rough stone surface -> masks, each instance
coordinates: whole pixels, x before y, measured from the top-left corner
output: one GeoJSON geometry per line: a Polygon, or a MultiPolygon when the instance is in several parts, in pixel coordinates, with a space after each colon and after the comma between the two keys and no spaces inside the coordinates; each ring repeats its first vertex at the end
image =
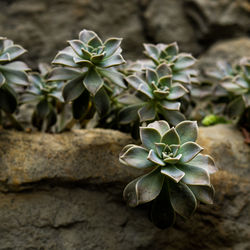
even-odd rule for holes
{"type": "Polygon", "coordinates": [[[123,45],[125,58],[130,59],[137,57],[142,57],[142,42],[148,42],[157,43],[161,42],[168,43],[175,41],[179,43],[181,50],[193,53],[197,55],[204,51],[217,41],[232,38],[246,36],[250,34],[250,6],[248,0],[222,0],[218,1],[196,0],[107,0],[52,0],[41,0],[37,1],[31,0],[1,0],[0,5],[0,36],[5,36],[24,46],[30,52],[23,58],[29,63],[31,67],[36,68],[38,62],[51,62],[58,50],[63,49],[66,45],[66,41],[77,38],[79,31],[85,28],[94,30],[104,39],[110,36],[124,37],[123,45]]]}
{"type": "Polygon", "coordinates": [[[172,228],[163,231],[155,228],[147,218],[147,206],[133,209],[126,207],[122,199],[122,190],[128,181],[136,177],[140,172],[121,166],[118,162],[118,154],[123,146],[131,141],[129,136],[116,131],[96,129],[76,131],[56,135],[35,133],[31,134],[0,130],[0,180],[1,184],[0,201],[0,249],[43,249],[126,250],[143,250],[154,249],[161,250],[194,249],[245,250],[250,249],[250,225],[249,221],[250,207],[250,173],[249,169],[250,155],[250,147],[243,143],[242,134],[232,127],[223,125],[218,125],[210,128],[201,128],[198,142],[215,158],[219,171],[211,177],[216,190],[215,204],[209,206],[201,205],[195,215],[188,221],[184,221],[178,218],[176,225],[172,228]]]}

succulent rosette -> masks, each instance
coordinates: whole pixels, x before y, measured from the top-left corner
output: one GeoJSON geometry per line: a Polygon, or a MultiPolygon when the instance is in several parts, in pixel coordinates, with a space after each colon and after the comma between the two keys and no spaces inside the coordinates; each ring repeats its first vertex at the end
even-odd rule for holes
{"type": "Polygon", "coordinates": [[[145,77],[137,75],[131,75],[125,78],[128,83],[136,92],[134,96],[129,95],[122,98],[121,102],[128,104],[120,111],[119,115],[119,119],[121,124],[127,124],[135,121],[139,119],[141,123],[147,121],[152,121],[161,117],[165,119],[170,123],[175,125],[186,118],[180,111],[181,102],[177,101],[189,91],[179,83],[172,83],[172,71],[170,67],[166,64],[162,62],[155,70],[153,69],[147,68],[145,77]]]}
{"type": "Polygon", "coordinates": [[[64,102],[62,95],[62,91],[63,81],[47,81],[49,73],[50,73],[51,69],[47,64],[40,63],[39,66],[40,73],[36,72],[29,73],[30,85],[23,96],[22,101],[24,103],[36,103],[36,107],[33,113],[32,118],[32,122],[34,126],[41,130],[43,125],[46,121],[46,128],[47,130],[55,124],[57,120],[57,115],[56,104],[64,102]]]}
{"type": "Polygon", "coordinates": [[[1,109],[8,113],[13,113],[16,109],[18,101],[17,94],[15,90],[15,86],[25,86],[29,83],[28,78],[26,71],[30,70],[24,62],[20,61],[14,61],[27,51],[19,45],[14,44],[13,41],[3,37],[0,37],[0,109],[1,109]]]}
{"type": "Polygon", "coordinates": [[[144,54],[153,61],[156,66],[161,65],[159,64],[166,63],[172,70],[173,79],[174,83],[175,81],[180,82],[185,84],[188,83],[199,83],[198,79],[197,78],[197,74],[198,74],[196,70],[192,69],[192,67],[196,62],[196,60],[191,54],[187,53],[179,53],[179,48],[176,42],[169,44],[162,44],[162,43],[154,45],[155,44],[144,44],[144,48],[145,48],[144,54]]]}
{"type": "Polygon", "coordinates": [[[233,75],[229,75],[225,76],[222,80],[221,85],[232,97],[231,96],[232,101],[228,104],[228,113],[230,117],[236,117],[241,115],[246,109],[250,107],[250,58],[242,58],[242,59],[239,64],[240,65],[236,65],[235,70],[236,73],[233,75]]]}
{"type": "Polygon", "coordinates": [[[50,76],[49,80],[53,81],[58,80],[67,82],[63,89],[63,96],[66,102],[72,101],[77,110],[86,110],[89,105],[90,98],[95,105],[97,110],[102,115],[106,114],[109,110],[110,106],[110,102],[107,90],[110,91],[110,83],[114,84],[122,88],[126,88],[123,81],[123,75],[117,71],[114,67],[123,64],[125,62],[121,54],[120,44],[122,39],[118,38],[110,38],[103,42],[95,32],[83,29],[79,34],[79,40],[71,40],[67,42],[71,45],[58,53],[52,63],[59,66],[64,66],[54,68],[50,76]]]}
{"type": "Polygon", "coordinates": [[[123,195],[129,206],[134,207],[149,202],[153,201],[151,211],[151,219],[156,226],[163,228],[170,226],[174,223],[176,213],[185,218],[189,218],[193,214],[196,209],[198,201],[208,204],[212,204],[214,195],[214,189],[210,182],[210,175],[216,171],[213,159],[210,156],[199,153],[203,150],[196,142],[198,131],[197,123],[192,121],[184,121],[180,123],[175,127],[170,128],[169,124],[165,120],[160,120],[149,124],[147,127],[140,127],[140,138],[142,143],[141,147],[133,144],[125,146],[120,155],[120,162],[127,166],[149,171],[148,173],[132,181],[125,187],[123,195]]]}

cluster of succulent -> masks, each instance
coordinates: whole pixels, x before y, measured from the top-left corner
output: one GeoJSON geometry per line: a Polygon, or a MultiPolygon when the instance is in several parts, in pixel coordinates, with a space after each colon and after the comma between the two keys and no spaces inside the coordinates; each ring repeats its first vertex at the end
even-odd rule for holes
{"type": "Polygon", "coordinates": [[[196,89],[192,89],[192,96],[202,96],[206,98],[209,103],[206,108],[202,110],[210,109],[203,121],[203,124],[206,125],[207,121],[211,121],[212,116],[215,123],[223,123],[227,120],[237,120],[238,124],[243,127],[250,131],[250,62],[250,58],[243,57],[237,64],[231,65],[225,61],[221,61],[217,62],[217,69],[210,71],[206,71],[206,75],[211,78],[209,83],[205,86],[196,89]]]}
{"type": "Polygon", "coordinates": [[[214,194],[214,190],[211,184],[209,175],[215,172],[216,168],[211,157],[200,153],[203,149],[196,142],[198,131],[197,123],[192,121],[184,121],[171,128],[167,122],[163,120],[159,120],[149,124],[145,127],[140,127],[140,138],[143,145],[139,146],[133,144],[125,146],[120,155],[120,162],[128,166],[148,171],[147,173],[131,182],[125,187],[123,195],[129,206],[134,207],[146,203],[151,202],[151,209],[150,218],[155,225],[161,228],[165,228],[173,225],[176,213],[185,218],[189,218],[193,214],[196,209],[198,201],[208,204],[212,204],[214,194]]]}
{"type": "MultiPolygon", "coordinates": [[[[14,118],[11,114],[15,112],[18,104],[18,97],[17,92],[19,87],[27,86],[29,82],[27,73],[26,72],[30,70],[26,64],[21,61],[15,60],[22,55],[27,51],[19,45],[14,44],[13,41],[3,37],[0,37],[0,114],[3,110],[7,116],[17,125],[14,118]]],[[[20,125],[15,127],[20,129],[20,125]]]]}
{"type": "MultiPolygon", "coordinates": [[[[211,204],[213,199],[214,190],[210,182],[209,175],[217,170],[211,157],[199,153],[203,150],[195,141],[197,137],[197,122],[186,121],[185,113],[187,97],[191,83],[197,83],[197,72],[191,68],[196,61],[190,54],[180,53],[176,43],[168,44],[144,44],[145,54],[150,59],[133,62],[126,64],[121,54],[121,38],[110,38],[103,42],[95,32],[83,29],[79,34],[79,39],[68,41],[69,46],[58,53],[52,62],[52,66],[44,64],[39,65],[39,72],[31,72],[25,63],[13,60],[22,55],[25,51],[22,47],[5,38],[0,38],[0,112],[4,111],[14,123],[19,124],[12,114],[18,110],[18,104],[33,105],[32,125],[41,131],[61,131],[72,128],[77,122],[83,127],[92,122],[93,126],[116,128],[141,136],[142,146],[128,145],[121,152],[120,161],[126,165],[150,171],[128,184],[124,191],[124,197],[128,204],[133,207],[143,203],[151,202],[151,219],[156,226],[163,228],[170,226],[174,223],[176,213],[186,218],[190,217],[195,210],[199,201],[204,203],[211,204]]],[[[247,82],[250,78],[244,78],[247,82]]]]}

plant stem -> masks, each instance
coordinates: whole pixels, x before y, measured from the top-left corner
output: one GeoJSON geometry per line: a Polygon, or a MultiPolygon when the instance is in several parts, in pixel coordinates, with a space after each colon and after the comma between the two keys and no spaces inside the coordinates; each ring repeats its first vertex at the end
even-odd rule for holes
{"type": "Polygon", "coordinates": [[[78,120],[77,120],[73,118],[59,131],[61,133],[62,132],[71,130],[74,125],[75,125],[78,120]]]}

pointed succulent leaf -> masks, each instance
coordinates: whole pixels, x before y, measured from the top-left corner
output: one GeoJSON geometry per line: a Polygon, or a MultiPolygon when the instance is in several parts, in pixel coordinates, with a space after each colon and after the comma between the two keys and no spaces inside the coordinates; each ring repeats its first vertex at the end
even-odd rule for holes
{"type": "Polygon", "coordinates": [[[50,109],[48,101],[45,99],[42,100],[38,103],[36,107],[37,115],[43,119],[45,119],[48,115],[50,111],[50,109]]]}
{"type": "Polygon", "coordinates": [[[169,130],[162,136],[161,143],[163,143],[167,145],[178,144],[176,145],[180,144],[180,139],[177,133],[175,128],[172,128],[169,130]]]}
{"type": "Polygon", "coordinates": [[[227,106],[227,110],[229,117],[234,118],[241,115],[244,111],[246,106],[245,102],[242,96],[240,96],[238,97],[229,103],[228,108],[227,106]]]}
{"type": "Polygon", "coordinates": [[[156,129],[148,127],[140,127],[140,138],[143,145],[148,149],[155,149],[155,143],[159,143],[161,140],[161,136],[159,132],[156,129]]]}
{"type": "Polygon", "coordinates": [[[158,77],[156,71],[152,69],[148,68],[147,70],[146,68],[146,78],[148,83],[151,84],[153,82],[156,84],[158,81],[158,77]]]}
{"type": "Polygon", "coordinates": [[[182,71],[178,72],[175,72],[173,75],[172,81],[173,80],[175,82],[186,83],[190,83],[191,81],[190,77],[189,76],[189,75],[184,72],[180,72],[182,71]]]}
{"type": "Polygon", "coordinates": [[[170,128],[169,124],[165,121],[163,120],[159,120],[161,121],[156,121],[152,123],[151,123],[146,127],[151,128],[153,128],[157,130],[160,134],[162,137],[170,128]]]}
{"type": "Polygon", "coordinates": [[[0,54],[0,62],[6,62],[11,60],[10,57],[11,56],[7,53],[8,54],[0,54]]]}
{"type": "Polygon", "coordinates": [[[7,65],[2,65],[0,68],[0,70],[4,76],[6,80],[6,82],[15,84],[19,85],[23,85],[26,86],[29,82],[28,75],[23,71],[15,70],[7,67],[7,65]]]}
{"type": "Polygon", "coordinates": [[[165,158],[164,161],[165,163],[174,164],[178,163],[182,155],[180,154],[179,153],[176,157],[170,158],[165,158]]]}
{"type": "Polygon", "coordinates": [[[139,205],[138,200],[137,194],[136,185],[138,181],[141,177],[139,177],[129,183],[125,188],[123,192],[123,197],[127,204],[127,205],[131,207],[135,207],[139,205]]]}
{"type": "Polygon", "coordinates": [[[80,65],[77,65],[74,61],[72,56],[66,53],[60,52],[56,55],[56,56],[52,62],[52,64],[61,65],[71,67],[77,67],[80,65]]]}
{"type": "Polygon", "coordinates": [[[162,190],[159,196],[153,201],[152,205],[151,212],[150,216],[152,221],[155,225],[161,229],[164,229],[173,225],[175,221],[175,213],[171,205],[169,198],[169,193],[166,185],[163,185],[162,190]]]}
{"type": "Polygon", "coordinates": [[[165,166],[165,165],[164,161],[161,160],[154,151],[152,148],[149,152],[147,159],[152,162],[156,164],[156,165],[165,166]]]}
{"type": "Polygon", "coordinates": [[[89,68],[93,66],[93,64],[90,60],[79,58],[81,57],[73,57],[74,62],[79,65],[83,67],[87,67],[89,68]]]}
{"type": "Polygon", "coordinates": [[[246,89],[250,88],[250,86],[249,86],[247,81],[242,77],[241,76],[237,76],[235,79],[235,83],[241,87],[246,89]]]}
{"type": "Polygon", "coordinates": [[[224,80],[226,81],[221,83],[222,87],[226,89],[228,91],[234,93],[239,93],[239,95],[242,91],[242,88],[238,85],[234,83],[229,81],[231,79],[226,79],[228,80],[224,80]]]}
{"type": "Polygon", "coordinates": [[[180,102],[174,102],[163,100],[160,102],[161,107],[167,110],[179,110],[181,105],[180,102]]]}
{"type": "Polygon", "coordinates": [[[163,63],[159,65],[156,69],[156,71],[160,79],[161,78],[172,74],[172,70],[171,69],[166,63],[163,63]]]}
{"type": "Polygon", "coordinates": [[[99,63],[97,65],[101,67],[107,68],[123,64],[125,63],[125,61],[121,55],[114,55],[110,57],[107,57],[109,58],[103,60],[99,63]]]}
{"type": "Polygon", "coordinates": [[[11,61],[15,59],[25,53],[26,51],[25,49],[18,45],[14,45],[7,47],[4,51],[4,53],[9,54],[9,57],[11,61]]]}
{"type": "Polygon", "coordinates": [[[176,130],[180,138],[181,144],[183,144],[190,141],[195,142],[198,136],[198,126],[196,121],[183,121],[176,126],[176,130]]]}
{"type": "Polygon", "coordinates": [[[82,73],[77,70],[70,68],[62,67],[64,68],[59,67],[58,68],[54,68],[50,73],[48,80],[49,81],[57,81],[72,80],[77,77],[79,77],[82,73]]]}
{"type": "Polygon", "coordinates": [[[176,166],[172,165],[167,165],[166,167],[162,167],[161,169],[161,173],[169,177],[177,183],[184,177],[185,173],[177,168],[176,166]]]}
{"type": "Polygon", "coordinates": [[[202,168],[208,172],[209,174],[213,174],[214,173],[218,170],[215,165],[214,160],[208,155],[198,154],[197,156],[187,163],[184,165],[190,165],[196,167],[202,168]]]}
{"type": "Polygon", "coordinates": [[[162,157],[162,153],[166,146],[164,143],[155,143],[155,148],[158,156],[161,157],[162,157]]]}
{"type": "Polygon", "coordinates": [[[98,73],[104,77],[105,77],[110,81],[115,84],[119,86],[119,87],[126,88],[126,86],[123,81],[123,75],[120,73],[116,71],[111,69],[107,69],[97,68],[98,73]]]}
{"type": "Polygon", "coordinates": [[[110,102],[109,97],[104,87],[102,87],[96,94],[94,97],[94,100],[95,106],[100,116],[101,117],[102,117],[108,113],[110,108],[110,102]]]}
{"type": "Polygon", "coordinates": [[[178,46],[176,42],[170,44],[165,48],[165,52],[169,55],[171,56],[175,56],[179,53],[179,49],[178,46]]]}
{"type": "Polygon", "coordinates": [[[138,114],[140,119],[140,122],[148,121],[153,120],[155,119],[156,113],[154,106],[151,105],[151,104],[147,104],[138,110],[138,114]]]}
{"type": "Polygon", "coordinates": [[[134,75],[131,75],[125,78],[125,79],[131,87],[132,87],[136,90],[138,90],[138,89],[141,84],[145,84],[146,86],[146,82],[145,82],[140,78],[134,75]]]}
{"type": "Polygon", "coordinates": [[[164,76],[159,79],[159,85],[162,86],[170,88],[172,84],[172,75],[166,75],[168,76],[164,76]]]}
{"type": "Polygon", "coordinates": [[[185,116],[180,112],[179,111],[175,111],[163,109],[162,108],[161,113],[168,122],[175,126],[176,125],[182,121],[186,120],[185,119],[185,116]]]}
{"type": "Polygon", "coordinates": [[[102,79],[99,74],[99,72],[98,74],[94,68],[91,68],[87,73],[83,81],[84,85],[89,92],[93,95],[95,95],[101,87],[102,87],[104,83],[102,79]]]}
{"type": "Polygon", "coordinates": [[[6,81],[6,80],[3,74],[0,72],[0,89],[2,86],[6,81]]]}
{"type": "Polygon", "coordinates": [[[198,145],[198,144],[194,142],[190,142],[188,141],[181,145],[179,150],[178,153],[181,154],[182,154],[182,156],[180,160],[180,162],[185,163],[190,161],[191,160],[203,150],[203,148],[198,145]]]}
{"type": "Polygon", "coordinates": [[[151,99],[155,98],[154,97],[149,86],[147,84],[143,83],[141,84],[140,84],[138,88],[138,92],[142,93],[143,94],[147,97],[151,99]]]}
{"type": "Polygon", "coordinates": [[[213,204],[214,194],[215,193],[214,190],[213,186],[206,186],[190,185],[188,186],[195,196],[197,200],[198,200],[206,204],[213,204]]]}
{"type": "Polygon", "coordinates": [[[29,71],[31,70],[24,62],[20,61],[15,61],[4,65],[5,68],[18,71],[29,71]]]}
{"type": "Polygon", "coordinates": [[[92,46],[91,47],[95,48],[99,47],[103,45],[102,41],[97,34],[95,36],[91,38],[88,42],[88,45],[92,46]]]}
{"type": "Polygon", "coordinates": [[[63,96],[65,101],[68,102],[73,100],[79,97],[83,92],[85,88],[84,88],[82,80],[83,78],[83,76],[76,78],[71,81],[68,82],[64,87],[62,91],[63,96]]]}
{"type": "Polygon", "coordinates": [[[164,180],[164,176],[160,173],[158,169],[156,169],[151,172],[145,175],[141,178],[138,181],[136,185],[137,192],[138,196],[138,200],[139,204],[141,204],[149,202],[153,200],[160,194],[163,184],[164,180]]]}
{"type": "Polygon", "coordinates": [[[135,121],[139,119],[137,111],[142,107],[143,104],[132,104],[134,105],[130,105],[126,107],[122,108],[118,115],[120,124],[127,124],[135,121]]]}
{"type": "Polygon", "coordinates": [[[147,161],[148,152],[149,151],[144,148],[139,146],[134,145],[134,146],[129,148],[123,155],[121,155],[119,159],[120,159],[122,163],[135,168],[142,169],[151,167],[155,166],[155,164],[148,160],[147,161]]]}
{"type": "Polygon", "coordinates": [[[180,84],[176,83],[171,89],[169,95],[167,97],[168,100],[175,100],[183,96],[187,93],[188,93],[188,90],[185,88],[180,84]]]}
{"type": "Polygon", "coordinates": [[[1,109],[8,113],[12,113],[16,110],[17,106],[17,97],[14,90],[9,86],[10,85],[5,84],[0,88],[0,109],[1,109]]]}
{"type": "Polygon", "coordinates": [[[188,186],[181,182],[177,183],[173,182],[174,181],[169,181],[170,197],[170,201],[176,213],[177,213],[182,216],[182,217],[187,218],[191,217],[195,211],[197,206],[197,202],[195,197],[191,190],[188,187],[188,186]]]}
{"type": "Polygon", "coordinates": [[[143,44],[144,47],[146,51],[146,54],[150,57],[151,57],[157,61],[159,56],[159,51],[157,47],[155,45],[151,44],[143,44]]]}
{"type": "Polygon", "coordinates": [[[174,66],[174,70],[176,70],[176,71],[184,69],[194,65],[196,62],[196,60],[192,55],[183,53],[181,54],[179,54],[176,58],[174,66]]]}
{"type": "MultiPolygon", "coordinates": [[[[76,54],[81,57],[83,56],[82,49],[83,48],[85,48],[84,43],[82,41],[78,40],[72,40],[68,41],[69,44],[76,54]]],[[[86,58],[84,59],[88,59],[90,58],[86,58]]]]}
{"type": "Polygon", "coordinates": [[[94,32],[89,30],[83,29],[79,34],[79,38],[82,42],[87,44],[91,38],[94,38],[92,37],[96,36],[98,35],[94,32]]]}
{"type": "Polygon", "coordinates": [[[120,46],[122,39],[120,38],[110,38],[106,40],[104,44],[105,47],[106,57],[109,57],[113,55],[117,50],[120,46]]]}
{"type": "Polygon", "coordinates": [[[182,180],[185,184],[192,185],[206,185],[210,186],[210,180],[208,172],[201,168],[192,166],[190,165],[178,165],[177,167],[182,171],[186,174],[185,175],[182,180]]]}
{"type": "Polygon", "coordinates": [[[100,54],[91,56],[90,60],[95,64],[98,63],[100,63],[103,59],[105,55],[104,53],[100,54]]]}
{"type": "Polygon", "coordinates": [[[80,95],[80,96],[73,100],[72,105],[72,111],[74,119],[75,119],[79,120],[86,112],[88,109],[89,103],[89,99],[90,97],[88,91],[85,89],[80,95]]]}

